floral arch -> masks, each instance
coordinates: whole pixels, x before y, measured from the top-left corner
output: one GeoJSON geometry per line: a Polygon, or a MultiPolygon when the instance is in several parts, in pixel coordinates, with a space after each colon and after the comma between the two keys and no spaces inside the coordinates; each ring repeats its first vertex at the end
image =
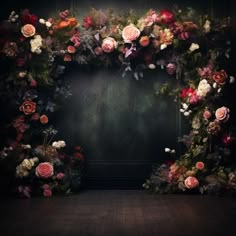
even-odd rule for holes
{"type": "Polygon", "coordinates": [[[177,159],[175,151],[170,148],[165,148],[169,161],[155,168],[150,178],[143,184],[144,188],[160,193],[188,191],[199,191],[203,193],[218,193],[224,190],[234,191],[236,187],[236,175],[233,145],[236,140],[233,127],[232,110],[225,94],[231,93],[234,80],[229,67],[230,47],[229,29],[230,23],[228,18],[220,20],[211,19],[207,16],[196,16],[191,9],[183,10],[177,9],[156,11],[151,9],[140,18],[131,11],[124,16],[117,16],[110,10],[103,12],[92,8],[80,23],[68,10],[59,13],[56,18],[43,19],[33,14],[28,10],[24,10],[19,13],[12,11],[7,21],[2,22],[0,32],[1,37],[0,43],[1,77],[0,83],[1,105],[8,104],[6,109],[10,115],[6,115],[1,123],[2,136],[7,138],[2,140],[1,163],[2,168],[10,178],[15,190],[21,195],[27,197],[38,194],[49,196],[57,192],[63,192],[68,193],[77,189],[80,184],[80,174],[83,162],[83,155],[80,145],[68,154],[63,153],[61,149],[67,145],[63,140],[55,141],[53,139],[57,131],[52,128],[51,114],[58,107],[61,99],[70,96],[70,90],[63,78],[63,72],[68,62],[75,61],[81,64],[92,64],[101,66],[120,65],[123,77],[145,80],[143,70],[164,69],[179,81],[180,87],[174,88],[165,83],[156,94],[160,96],[164,95],[173,96],[180,104],[180,111],[191,127],[189,134],[179,138],[180,142],[184,143],[186,147],[184,153],[178,153],[177,159]],[[38,143],[39,137],[43,134],[43,143],[38,143]]]}

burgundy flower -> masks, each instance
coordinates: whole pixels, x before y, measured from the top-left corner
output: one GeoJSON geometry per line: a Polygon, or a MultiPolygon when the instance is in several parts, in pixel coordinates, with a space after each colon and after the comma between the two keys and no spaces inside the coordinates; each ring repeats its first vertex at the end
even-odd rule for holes
{"type": "Polygon", "coordinates": [[[174,13],[171,11],[167,9],[165,9],[161,11],[160,14],[161,22],[164,24],[169,24],[173,22],[174,18],[174,13]]]}
{"type": "Polygon", "coordinates": [[[37,22],[38,18],[36,15],[32,14],[31,15],[28,9],[25,9],[22,13],[22,15],[21,20],[24,25],[26,24],[30,24],[35,26],[37,22]]]}

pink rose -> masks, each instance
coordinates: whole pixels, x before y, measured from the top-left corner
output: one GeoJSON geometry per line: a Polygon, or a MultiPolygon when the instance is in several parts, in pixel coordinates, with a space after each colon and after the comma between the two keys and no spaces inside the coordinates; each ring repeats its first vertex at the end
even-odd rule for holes
{"type": "Polygon", "coordinates": [[[114,38],[108,37],[104,39],[102,43],[102,47],[103,51],[107,53],[111,53],[117,46],[117,43],[114,38]]]}
{"type": "Polygon", "coordinates": [[[213,80],[217,83],[221,85],[224,85],[228,76],[224,70],[219,71],[221,72],[214,72],[212,75],[213,80]]]}
{"type": "Polygon", "coordinates": [[[57,174],[56,177],[58,180],[62,180],[64,178],[65,174],[61,172],[57,174]]]}
{"type": "Polygon", "coordinates": [[[205,110],[203,114],[203,118],[207,120],[207,119],[211,118],[212,115],[210,111],[209,110],[205,110]]]}
{"type": "Polygon", "coordinates": [[[137,28],[132,24],[131,24],[127,26],[123,29],[122,34],[122,36],[125,42],[130,42],[136,40],[140,35],[140,30],[137,28]]]}
{"type": "Polygon", "coordinates": [[[205,166],[203,162],[200,161],[196,163],[195,167],[199,170],[203,170],[205,166]]]}
{"type": "Polygon", "coordinates": [[[40,177],[41,178],[50,178],[54,173],[53,174],[54,169],[51,163],[49,162],[43,162],[39,164],[36,168],[35,172],[36,176],[40,177]]]}
{"type": "Polygon", "coordinates": [[[52,195],[52,191],[49,189],[44,189],[43,194],[45,197],[51,197],[52,195]]]}
{"type": "Polygon", "coordinates": [[[226,122],[229,118],[229,112],[230,112],[229,108],[223,106],[223,107],[217,109],[215,113],[215,116],[218,121],[226,122]]]}
{"type": "Polygon", "coordinates": [[[47,184],[45,184],[42,186],[43,190],[51,189],[49,188],[51,187],[47,184]]]}
{"type": "Polygon", "coordinates": [[[68,46],[67,49],[68,53],[72,53],[71,54],[75,53],[76,50],[74,46],[68,46]]]}
{"type": "Polygon", "coordinates": [[[196,177],[190,176],[186,178],[184,182],[185,186],[189,189],[192,189],[198,187],[199,183],[198,179],[196,177]]]}
{"type": "Polygon", "coordinates": [[[103,51],[101,47],[96,47],[94,50],[94,51],[96,55],[100,55],[104,52],[103,51]]]}
{"type": "Polygon", "coordinates": [[[175,73],[176,69],[176,65],[172,63],[170,63],[166,66],[166,70],[168,74],[173,75],[175,73]]]}
{"type": "Polygon", "coordinates": [[[33,87],[37,87],[37,81],[33,79],[31,79],[30,82],[30,86],[33,87]]]}
{"type": "Polygon", "coordinates": [[[147,47],[149,45],[150,41],[149,37],[147,36],[142,36],[140,40],[139,41],[140,45],[144,47],[147,47]]]}
{"type": "Polygon", "coordinates": [[[23,36],[27,38],[27,37],[31,37],[35,35],[36,31],[35,27],[34,26],[30,24],[28,24],[24,25],[21,29],[21,33],[22,31],[23,36]]]}

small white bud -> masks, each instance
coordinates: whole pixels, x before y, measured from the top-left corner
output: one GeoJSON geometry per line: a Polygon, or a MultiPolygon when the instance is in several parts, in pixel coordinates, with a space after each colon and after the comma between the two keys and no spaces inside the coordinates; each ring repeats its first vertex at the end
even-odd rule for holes
{"type": "Polygon", "coordinates": [[[216,90],[217,86],[217,83],[216,82],[213,84],[213,88],[215,88],[216,90]]]}
{"type": "Polygon", "coordinates": [[[188,105],[185,103],[182,104],[182,105],[185,110],[189,109],[188,108],[188,105]]]}
{"type": "Polygon", "coordinates": [[[167,46],[166,44],[165,44],[161,44],[160,49],[163,50],[168,47],[167,46]]]}
{"type": "Polygon", "coordinates": [[[184,109],[180,109],[181,114],[182,113],[186,111],[184,109]]]}
{"type": "Polygon", "coordinates": [[[230,76],[230,80],[229,83],[232,84],[235,82],[235,77],[234,76],[230,76]]]}
{"type": "Polygon", "coordinates": [[[221,88],[220,87],[217,91],[219,94],[221,92],[221,88]]]}
{"type": "Polygon", "coordinates": [[[184,116],[189,116],[191,114],[187,111],[185,111],[184,114],[184,116]]]}
{"type": "Polygon", "coordinates": [[[153,64],[149,64],[148,67],[148,68],[153,70],[154,69],[157,67],[153,64]]]}
{"type": "Polygon", "coordinates": [[[172,150],[169,148],[165,148],[165,152],[168,153],[172,150]]]}

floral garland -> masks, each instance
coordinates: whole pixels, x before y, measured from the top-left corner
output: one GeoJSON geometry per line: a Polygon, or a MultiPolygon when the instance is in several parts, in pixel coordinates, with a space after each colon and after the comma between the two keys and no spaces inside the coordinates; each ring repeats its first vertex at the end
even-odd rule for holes
{"type": "MultiPolygon", "coordinates": [[[[229,27],[229,19],[217,20],[205,16],[197,18],[194,11],[190,8],[185,11],[176,8],[172,10],[162,10],[158,12],[152,9],[140,18],[131,11],[123,16],[117,16],[110,10],[105,13],[100,10],[92,9],[83,19],[81,25],[75,17],[71,15],[68,10],[60,12],[58,18],[41,19],[27,10],[17,13],[11,12],[9,19],[1,24],[0,57],[1,62],[4,66],[1,70],[0,91],[3,103],[10,100],[12,101],[8,109],[16,117],[10,122],[11,127],[15,128],[16,137],[5,141],[6,145],[1,152],[1,159],[4,163],[8,163],[9,156],[18,156],[12,165],[16,170],[15,174],[18,179],[18,192],[29,197],[31,191],[41,192],[46,196],[51,196],[52,190],[66,192],[71,191],[71,181],[62,181],[67,173],[73,169],[65,159],[65,154],[60,154],[59,149],[65,145],[64,141],[55,142],[51,144],[52,139],[46,140],[50,135],[54,136],[55,132],[54,128],[46,128],[50,122],[50,114],[55,111],[61,98],[70,96],[70,90],[62,76],[66,64],[71,61],[75,61],[79,64],[91,64],[103,66],[118,65],[122,68],[122,77],[140,79],[144,77],[145,69],[153,70],[158,67],[166,70],[168,74],[173,75],[179,80],[180,87],[173,88],[168,84],[164,84],[156,94],[161,95],[173,95],[181,104],[180,112],[188,119],[192,127],[189,135],[179,138],[186,146],[186,152],[176,159],[172,157],[176,151],[166,148],[173,162],[158,166],[144,185],[145,188],[162,193],[174,192],[199,189],[201,193],[218,191],[224,189],[235,190],[236,182],[236,173],[232,163],[228,161],[230,150],[236,140],[233,134],[233,124],[230,118],[230,109],[221,98],[234,81],[234,77],[229,75],[229,58],[230,54],[229,27]],[[44,135],[43,145],[37,145],[29,150],[30,145],[24,142],[36,140],[39,135],[38,129],[42,131],[44,135]]],[[[78,152],[71,156],[70,161],[81,167],[82,155],[79,148],[78,152]]],[[[9,127],[4,129],[8,133],[9,127]]]]}

